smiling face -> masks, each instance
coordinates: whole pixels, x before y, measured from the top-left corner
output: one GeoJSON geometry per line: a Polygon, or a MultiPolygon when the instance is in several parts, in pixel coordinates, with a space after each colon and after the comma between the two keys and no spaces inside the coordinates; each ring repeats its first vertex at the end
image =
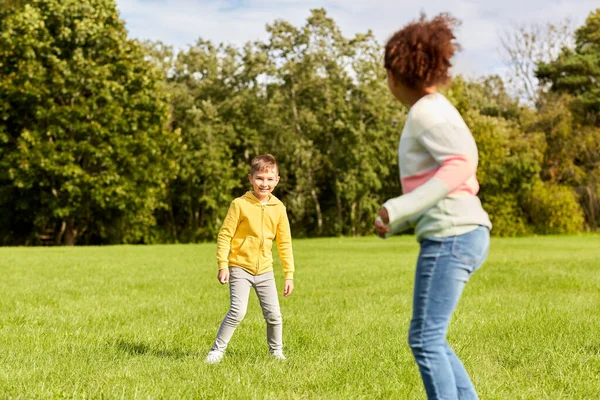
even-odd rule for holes
{"type": "Polygon", "coordinates": [[[254,195],[262,202],[268,202],[271,193],[277,185],[280,179],[278,175],[277,169],[267,169],[265,170],[257,171],[252,174],[248,175],[249,180],[252,185],[254,195]]]}

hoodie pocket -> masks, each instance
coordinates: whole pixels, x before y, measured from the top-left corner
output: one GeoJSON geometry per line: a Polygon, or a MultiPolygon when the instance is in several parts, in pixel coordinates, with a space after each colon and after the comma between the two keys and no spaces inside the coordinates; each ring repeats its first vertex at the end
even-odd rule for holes
{"type": "Polygon", "coordinates": [[[237,263],[244,266],[253,265],[256,259],[259,254],[259,242],[257,238],[250,236],[244,238],[238,246],[236,246],[236,242],[232,244],[235,249],[234,254],[232,262],[237,263]]]}

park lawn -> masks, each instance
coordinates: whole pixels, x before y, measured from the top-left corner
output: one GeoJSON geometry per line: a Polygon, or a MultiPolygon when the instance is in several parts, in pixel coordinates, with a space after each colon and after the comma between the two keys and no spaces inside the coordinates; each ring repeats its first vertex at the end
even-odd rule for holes
{"type": "MultiPolygon", "coordinates": [[[[204,359],[228,306],[228,289],[216,281],[215,244],[186,245],[29,248],[0,248],[0,398],[131,398],[316,399],[425,399],[424,391],[406,339],[411,310],[412,284],[418,246],[413,237],[401,236],[384,241],[373,237],[294,240],[297,269],[293,296],[281,300],[284,324],[285,363],[268,357],[264,322],[254,293],[245,320],[239,326],[221,365],[206,365],[204,359]]],[[[450,328],[449,342],[462,359],[482,399],[599,399],[600,391],[600,236],[596,235],[493,239],[489,260],[470,280],[450,328]]],[[[283,276],[279,262],[275,263],[278,288],[282,291],[283,276]]]]}

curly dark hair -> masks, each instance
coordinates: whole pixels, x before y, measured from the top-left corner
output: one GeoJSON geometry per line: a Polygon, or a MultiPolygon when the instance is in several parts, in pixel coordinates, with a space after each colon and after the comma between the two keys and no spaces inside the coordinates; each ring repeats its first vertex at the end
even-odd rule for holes
{"type": "Polygon", "coordinates": [[[411,89],[419,89],[435,85],[446,84],[450,80],[449,69],[452,65],[450,61],[455,52],[459,50],[460,46],[455,40],[453,29],[461,24],[459,20],[446,13],[442,13],[428,21],[425,14],[421,14],[419,20],[408,24],[403,28],[392,35],[386,44],[384,63],[385,68],[390,71],[399,82],[411,89]]]}

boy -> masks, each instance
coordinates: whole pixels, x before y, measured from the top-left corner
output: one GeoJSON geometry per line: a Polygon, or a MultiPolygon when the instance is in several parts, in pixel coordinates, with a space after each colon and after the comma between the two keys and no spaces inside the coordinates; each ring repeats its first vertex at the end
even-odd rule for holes
{"type": "Polygon", "coordinates": [[[206,359],[207,363],[215,364],[221,361],[227,346],[237,326],[245,316],[251,286],[256,291],[267,326],[267,338],[270,354],[277,359],[286,360],[282,348],[282,320],[273,271],[272,243],[275,238],[285,275],[284,288],[284,297],[290,296],[294,288],[293,281],[294,266],[290,228],[285,207],[281,201],[271,194],[279,181],[278,166],[274,156],[268,154],[255,157],[252,161],[250,173],[248,177],[253,189],[232,202],[224,222],[218,236],[217,245],[218,279],[221,284],[229,283],[230,291],[230,308],[221,324],[214,344],[206,359]]]}

